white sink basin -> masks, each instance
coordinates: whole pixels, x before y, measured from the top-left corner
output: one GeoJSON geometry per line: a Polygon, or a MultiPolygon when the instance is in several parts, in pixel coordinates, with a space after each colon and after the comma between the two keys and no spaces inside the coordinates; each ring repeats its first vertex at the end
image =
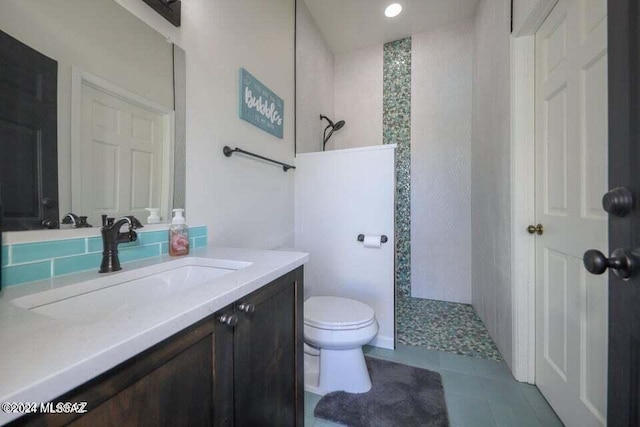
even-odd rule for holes
{"type": "Polygon", "coordinates": [[[65,321],[86,323],[95,322],[115,314],[140,307],[161,299],[180,294],[200,285],[215,286],[215,279],[234,272],[252,264],[247,262],[243,262],[190,257],[139,269],[135,269],[48,291],[38,293],[13,300],[12,303],[18,306],[46,316],[65,321]]]}

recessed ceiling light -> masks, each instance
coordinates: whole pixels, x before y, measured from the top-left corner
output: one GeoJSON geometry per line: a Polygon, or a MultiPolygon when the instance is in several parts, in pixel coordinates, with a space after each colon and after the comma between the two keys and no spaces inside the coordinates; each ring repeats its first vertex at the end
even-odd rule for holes
{"type": "Polygon", "coordinates": [[[402,5],[398,3],[393,3],[388,6],[385,10],[385,15],[390,18],[398,16],[401,13],[402,9],[402,5]]]}

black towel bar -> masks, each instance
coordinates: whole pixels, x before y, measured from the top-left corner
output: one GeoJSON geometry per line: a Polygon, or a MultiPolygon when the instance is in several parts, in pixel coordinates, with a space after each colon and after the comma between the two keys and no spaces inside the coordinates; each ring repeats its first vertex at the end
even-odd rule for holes
{"type": "Polygon", "coordinates": [[[290,169],[296,169],[296,167],[282,162],[265,157],[236,147],[236,148],[232,149],[228,146],[223,147],[223,154],[227,157],[231,157],[234,152],[235,152],[250,156],[263,160],[282,166],[285,173],[290,169]]]}

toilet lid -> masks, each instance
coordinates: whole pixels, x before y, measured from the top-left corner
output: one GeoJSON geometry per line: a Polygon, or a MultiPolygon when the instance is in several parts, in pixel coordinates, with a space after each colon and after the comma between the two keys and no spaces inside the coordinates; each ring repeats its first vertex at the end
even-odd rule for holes
{"type": "Polygon", "coordinates": [[[370,306],[358,301],[346,298],[327,296],[310,297],[304,304],[304,321],[307,325],[320,328],[331,328],[342,329],[346,327],[355,328],[368,325],[374,320],[375,312],[370,306]]]}

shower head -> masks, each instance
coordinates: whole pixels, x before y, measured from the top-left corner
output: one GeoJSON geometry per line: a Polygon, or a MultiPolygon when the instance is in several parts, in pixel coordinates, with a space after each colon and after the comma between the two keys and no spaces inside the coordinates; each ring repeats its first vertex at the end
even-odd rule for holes
{"type": "Polygon", "coordinates": [[[346,121],[341,120],[335,123],[326,116],[320,115],[321,120],[325,119],[328,123],[327,127],[324,129],[323,146],[323,151],[325,151],[326,144],[332,135],[334,131],[337,131],[344,127],[346,121]],[[329,133],[327,134],[328,129],[329,133]]]}

